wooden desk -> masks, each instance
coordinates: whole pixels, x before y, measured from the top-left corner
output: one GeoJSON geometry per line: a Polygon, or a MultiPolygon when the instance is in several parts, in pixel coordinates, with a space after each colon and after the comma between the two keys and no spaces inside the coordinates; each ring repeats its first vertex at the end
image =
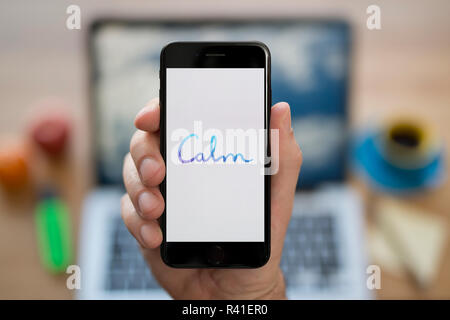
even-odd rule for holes
{"type": "MultiPolygon", "coordinates": [[[[307,1],[300,4],[288,0],[281,6],[279,1],[261,5],[260,1],[231,4],[223,0],[220,14],[246,16],[251,13],[264,15],[285,16],[342,14],[353,22],[355,29],[355,57],[352,102],[352,122],[355,127],[360,127],[394,113],[413,114],[430,121],[442,136],[446,149],[450,151],[450,23],[447,16],[450,8],[449,1],[435,1],[431,4],[420,1],[377,1],[382,9],[382,31],[370,31],[365,28],[365,9],[373,2],[352,0],[344,3],[336,1],[307,1]]],[[[21,135],[34,101],[43,97],[55,95],[67,101],[74,120],[75,129],[68,163],[52,170],[53,181],[58,185],[71,210],[74,223],[74,235],[78,230],[81,204],[92,183],[91,174],[87,95],[85,80],[87,80],[84,41],[85,22],[95,15],[109,13],[121,15],[125,12],[141,15],[143,11],[158,17],[170,15],[177,17],[217,13],[218,4],[202,1],[174,6],[169,3],[131,1],[111,7],[109,1],[78,1],[82,11],[83,31],[65,30],[65,4],[42,0],[34,7],[23,1],[15,1],[0,9],[0,20],[9,22],[0,29],[0,88],[1,96],[0,119],[0,135],[21,135]]],[[[33,194],[31,190],[15,199],[8,199],[0,191],[0,298],[51,298],[64,299],[73,297],[73,293],[65,288],[65,275],[53,276],[43,270],[38,259],[33,214],[33,194]]],[[[450,298],[450,246],[448,243],[439,274],[433,286],[426,292],[418,291],[406,277],[383,273],[382,283],[383,289],[377,292],[378,298],[450,298]]],[[[440,189],[414,198],[411,202],[444,218],[448,226],[450,219],[450,184],[447,180],[440,189]]],[[[368,200],[370,192],[360,180],[354,178],[353,183],[368,200]]],[[[39,156],[33,161],[42,161],[39,156]]]]}

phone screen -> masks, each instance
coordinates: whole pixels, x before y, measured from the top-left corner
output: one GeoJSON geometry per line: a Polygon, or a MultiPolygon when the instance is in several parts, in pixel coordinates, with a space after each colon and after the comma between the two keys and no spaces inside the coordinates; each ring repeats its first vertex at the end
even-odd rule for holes
{"type": "Polygon", "coordinates": [[[264,155],[265,95],[265,68],[167,68],[166,73],[166,200],[166,242],[264,242],[264,214],[265,210],[264,191],[264,155]]]}

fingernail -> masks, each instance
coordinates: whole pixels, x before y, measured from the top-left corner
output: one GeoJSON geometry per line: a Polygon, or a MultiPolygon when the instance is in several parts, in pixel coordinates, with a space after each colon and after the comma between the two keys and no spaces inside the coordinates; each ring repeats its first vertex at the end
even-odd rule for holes
{"type": "Polygon", "coordinates": [[[283,111],[285,112],[285,113],[283,117],[283,123],[287,128],[291,129],[291,123],[290,108],[288,104],[286,104],[284,108],[288,110],[283,111]]]}
{"type": "Polygon", "coordinates": [[[140,110],[136,116],[136,119],[146,113],[152,109],[152,105],[148,105],[146,106],[140,110]]]}
{"type": "Polygon", "coordinates": [[[159,167],[159,165],[157,161],[151,158],[146,158],[141,161],[141,162],[139,170],[140,172],[141,177],[144,183],[147,180],[155,174],[159,167]]]}
{"type": "Polygon", "coordinates": [[[154,239],[155,237],[153,233],[153,228],[148,224],[143,224],[140,230],[141,236],[141,238],[143,242],[146,247],[154,247],[154,239]]]}
{"type": "Polygon", "coordinates": [[[279,117],[281,117],[280,122],[281,129],[285,130],[290,128],[291,127],[290,110],[289,104],[285,102],[281,102],[277,104],[276,105],[274,111],[275,111],[279,117]],[[278,115],[279,113],[283,113],[280,115],[278,115]]]}
{"type": "Polygon", "coordinates": [[[138,200],[139,209],[142,214],[148,213],[152,211],[155,207],[157,203],[157,199],[156,199],[155,195],[149,192],[145,191],[140,194],[138,200]]]}

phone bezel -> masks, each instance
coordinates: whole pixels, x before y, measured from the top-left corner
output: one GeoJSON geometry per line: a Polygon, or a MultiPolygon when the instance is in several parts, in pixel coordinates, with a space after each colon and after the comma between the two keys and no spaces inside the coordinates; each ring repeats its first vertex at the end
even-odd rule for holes
{"type": "MultiPolygon", "coordinates": [[[[267,150],[266,155],[270,157],[270,138],[269,133],[271,98],[270,75],[270,51],[263,43],[257,42],[172,42],[164,47],[161,52],[160,63],[160,106],[161,110],[160,117],[160,145],[162,157],[166,162],[166,68],[258,68],[263,67],[265,71],[265,86],[264,125],[267,150]]],[[[270,258],[270,175],[265,175],[264,182],[264,242],[166,242],[166,212],[165,209],[160,219],[160,223],[163,235],[163,241],[161,245],[161,258],[169,266],[179,268],[255,268],[263,266],[270,258]]],[[[166,178],[160,186],[161,193],[166,201],[166,178]]],[[[266,162],[266,167],[270,167],[270,162],[266,162]]]]}

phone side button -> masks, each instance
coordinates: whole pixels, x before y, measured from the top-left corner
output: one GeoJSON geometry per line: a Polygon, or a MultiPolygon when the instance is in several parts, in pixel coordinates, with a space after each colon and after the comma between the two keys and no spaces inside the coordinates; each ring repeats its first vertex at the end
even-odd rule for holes
{"type": "Polygon", "coordinates": [[[217,245],[213,245],[215,246],[211,246],[208,251],[208,262],[214,265],[216,265],[222,263],[224,259],[224,252],[223,248],[217,245]]]}

